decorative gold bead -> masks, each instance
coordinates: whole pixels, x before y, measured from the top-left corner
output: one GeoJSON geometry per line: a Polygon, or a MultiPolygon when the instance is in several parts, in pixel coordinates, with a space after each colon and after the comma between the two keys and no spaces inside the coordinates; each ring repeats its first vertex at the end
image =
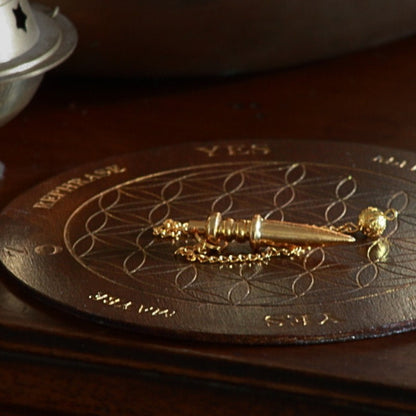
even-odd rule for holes
{"type": "Polygon", "coordinates": [[[380,237],[386,229],[387,219],[385,213],[377,208],[373,207],[368,207],[362,211],[359,215],[358,220],[358,226],[360,230],[367,236],[373,238],[380,237]]]}

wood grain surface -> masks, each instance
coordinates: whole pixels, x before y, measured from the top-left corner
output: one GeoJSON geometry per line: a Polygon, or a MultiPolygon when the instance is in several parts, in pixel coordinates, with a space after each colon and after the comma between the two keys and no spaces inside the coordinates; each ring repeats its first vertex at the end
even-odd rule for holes
{"type": "MultiPolygon", "coordinates": [[[[321,414],[411,414],[416,411],[416,364],[413,358],[416,350],[416,337],[414,332],[372,340],[299,347],[251,347],[168,341],[164,339],[139,335],[76,319],[46,305],[21,286],[2,268],[0,284],[0,397],[3,413],[12,415],[35,414],[99,415],[118,414],[247,414],[321,414]]],[[[180,81],[122,81],[48,77],[30,106],[17,118],[0,130],[0,159],[5,165],[4,177],[0,182],[1,206],[42,180],[83,163],[166,144],[234,139],[267,138],[318,139],[374,144],[416,151],[416,106],[415,59],[416,39],[412,38],[370,51],[295,69],[247,77],[180,81]]]]}

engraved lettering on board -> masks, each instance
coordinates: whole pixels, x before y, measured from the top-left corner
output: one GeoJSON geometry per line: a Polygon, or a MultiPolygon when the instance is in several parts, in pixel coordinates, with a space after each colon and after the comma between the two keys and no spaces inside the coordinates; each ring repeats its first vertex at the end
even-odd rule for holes
{"type": "Polygon", "coordinates": [[[121,168],[116,164],[95,170],[91,173],[87,173],[80,177],[76,178],[72,178],[58,186],[41,197],[33,206],[33,208],[50,209],[59,201],[71,193],[84,186],[109,176],[116,174],[124,173],[127,168],[121,168]]]}
{"type": "Polygon", "coordinates": [[[393,156],[388,156],[378,155],[372,158],[372,163],[378,163],[384,165],[396,167],[400,169],[406,169],[412,172],[416,172],[416,164],[409,161],[405,159],[397,159],[397,158],[393,156]]]}
{"type": "Polygon", "coordinates": [[[308,313],[302,314],[295,314],[267,315],[264,318],[267,327],[297,327],[316,326],[320,326],[332,324],[339,324],[341,319],[336,317],[331,314],[332,313],[326,312],[312,314],[308,313]]]}
{"type": "Polygon", "coordinates": [[[4,252],[10,257],[14,257],[17,255],[25,255],[27,254],[27,250],[25,248],[21,247],[4,246],[3,249],[4,252]]]}
{"type": "MultiPolygon", "coordinates": [[[[58,245],[48,244],[42,244],[44,245],[39,245],[34,248],[34,252],[38,255],[45,256],[52,256],[60,253],[63,251],[63,247],[58,245]]],[[[18,255],[27,255],[29,254],[27,249],[23,247],[16,247],[6,246],[2,250],[10,257],[14,257],[18,255]]]]}
{"type": "Polygon", "coordinates": [[[234,145],[216,145],[208,147],[202,146],[194,148],[198,151],[201,152],[210,158],[222,155],[225,155],[231,157],[239,156],[243,156],[266,155],[271,153],[271,150],[269,146],[265,144],[264,145],[258,144],[238,144],[234,145]]]}
{"type": "Polygon", "coordinates": [[[36,254],[41,255],[48,256],[52,256],[60,253],[63,251],[63,247],[61,246],[50,244],[42,244],[44,245],[40,245],[36,246],[34,250],[36,254]]]}
{"type": "Polygon", "coordinates": [[[171,310],[167,308],[141,304],[137,305],[133,301],[129,300],[123,300],[119,297],[98,291],[97,293],[88,297],[90,300],[101,303],[104,305],[125,311],[129,309],[135,309],[138,315],[145,314],[149,315],[153,317],[158,317],[171,318],[176,314],[176,310],[171,310]]]}

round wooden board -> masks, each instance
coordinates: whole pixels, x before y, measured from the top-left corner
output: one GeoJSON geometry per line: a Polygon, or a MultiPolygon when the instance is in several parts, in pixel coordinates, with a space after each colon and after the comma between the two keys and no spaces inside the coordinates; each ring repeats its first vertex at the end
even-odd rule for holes
{"type": "Polygon", "coordinates": [[[416,316],[416,249],[415,244],[416,154],[368,146],[309,141],[254,141],[194,143],[121,156],[77,168],[46,181],[13,201],[0,215],[1,259],[12,274],[47,299],[68,310],[101,322],[156,334],[202,340],[241,343],[311,343],[379,336],[414,329],[416,316]],[[190,263],[174,255],[175,248],[184,243],[156,238],[151,229],[170,217],[178,220],[205,219],[213,210],[235,218],[249,218],[258,213],[268,218],[319,225],[339,224],[355,220],[359,212],[369,205],[383,209],[394,208],[399,212],[398,219],[390,223],[384,238],[377,240],[360,240],[347,246],[318,247],[301,259],[276,258],[267,263],[225,265],[190,263]]]}

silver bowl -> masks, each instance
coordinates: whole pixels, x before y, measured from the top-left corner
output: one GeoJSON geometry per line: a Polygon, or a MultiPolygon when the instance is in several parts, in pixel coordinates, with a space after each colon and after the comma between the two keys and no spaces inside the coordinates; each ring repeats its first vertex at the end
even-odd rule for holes
{"type": "MultiPolygon", "coordinates": [[[[6,36],[0,36],[4,39],[9,39],[9,56],[5,53],[0,56],[0,126],[4,125],[26,107],[37,90],[42,80],[44,73],[63,62],[74,50],[77,42],[77,34],[75,28],[69,20],[59,13],[59,8],[53,9],[38,5],[30,6],[26,0],[0,0],[0,25],[3,13],[12,11],[14,15],[8,14],[12,17],[10,20],[12,28],[8,31],[5,25],[0,26],[0,31],[6,32],[6,36]],[[20,13],[20,17],[13,17],[16,13],[20,13]],[[16,49],[17,56],[11,57],[16,49]]],[[[0,47],[3,52],[5,48],[0,38],[0,47]]]]}

